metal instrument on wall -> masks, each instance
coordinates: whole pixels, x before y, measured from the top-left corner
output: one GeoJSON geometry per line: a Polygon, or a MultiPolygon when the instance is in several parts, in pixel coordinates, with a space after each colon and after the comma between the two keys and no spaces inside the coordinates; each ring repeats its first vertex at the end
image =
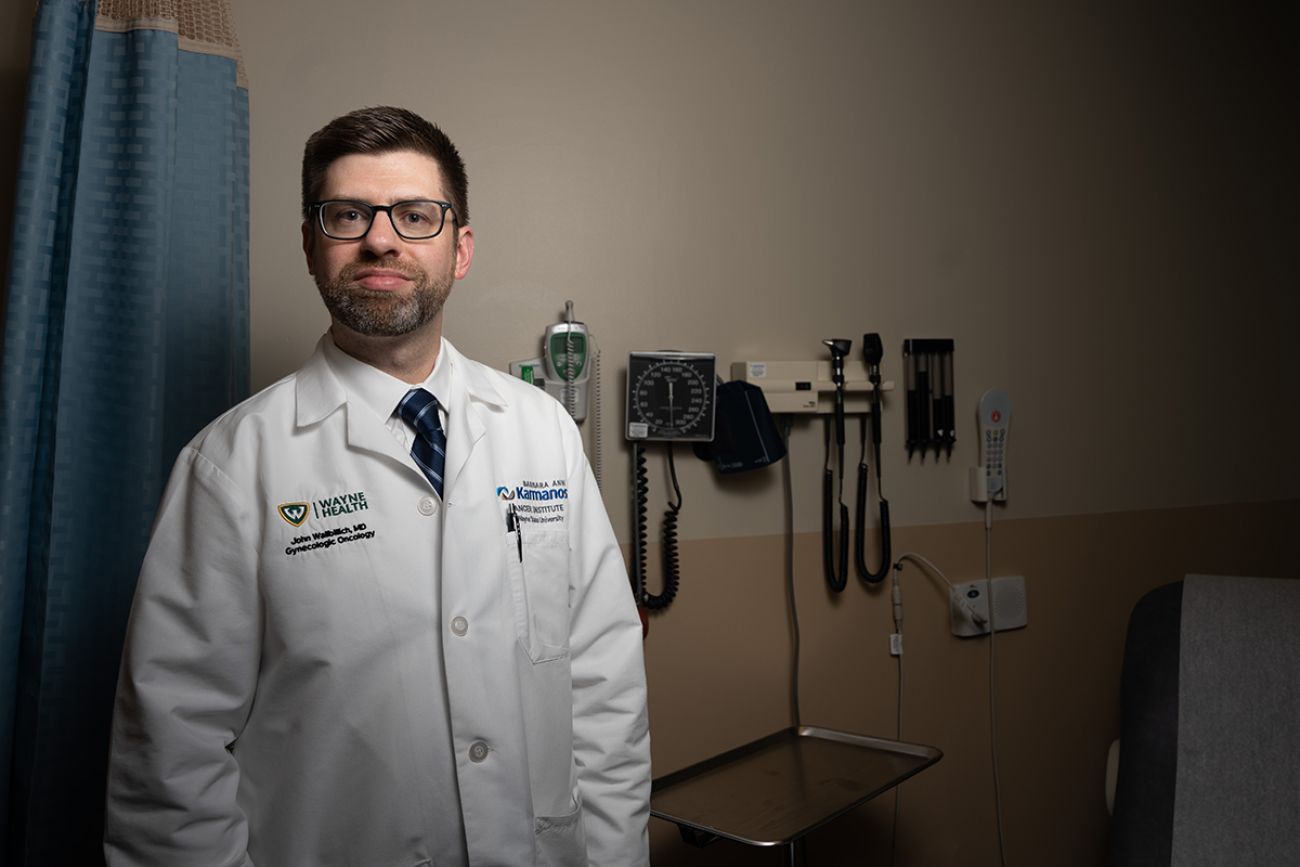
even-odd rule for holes
{"type": "Polygon", "coordinates": [[[953,377],[953,359],[954,341],[950,339],[905,339],[903,345],[904,373],[906,392],[906,442],[909,460],[918,449],[923,460],[928,450],[933,448],[936,459],[941,455],[950,456],[956,440],[953,377]]]}

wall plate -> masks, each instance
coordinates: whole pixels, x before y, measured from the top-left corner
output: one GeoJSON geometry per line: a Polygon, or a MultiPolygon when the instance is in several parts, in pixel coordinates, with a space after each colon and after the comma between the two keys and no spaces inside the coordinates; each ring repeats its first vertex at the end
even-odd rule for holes
{"type": "Polygon", "coordinates": [[[955,585],[950,592],[950,624],[953,634],[959,637],[972,637],[988,634],[990,620],[999,632],[1026,627],[1027,623],[1027,599],[1024,576],[1004,576],[993,579],[991,595],[987,582],[983,580],[955,585]],[[990,612],[990,595],[992,599],[992,609],[990,612]]]}

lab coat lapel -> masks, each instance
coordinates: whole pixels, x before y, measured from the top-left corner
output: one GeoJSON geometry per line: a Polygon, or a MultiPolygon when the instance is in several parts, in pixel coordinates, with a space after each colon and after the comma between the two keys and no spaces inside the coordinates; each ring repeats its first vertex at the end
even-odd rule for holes
{"type": "Polygon", "coordinates": [[[476,444],[487,430],[480,413],[486,409],[467,398],[464,377],[454,376],[450,406],[455,409],[448,414],[448,429],[445,470],[445,498],[449,498],[456,487],[459,476],[476,444]]]}
{"type": "Polygon", "coordinates": [[[385,426],[374,419],[374,413],[362,405],[349,402],[347,409],[347,432],[348,444],[353,447],[395,460],[424,479],[423,474],[410,456],[408,452],[403,450],[392,434],[385,426]]]}
{"type": "MultiPolygon", "coordinates": [[[[395,461],[423,478],[421,472],[383,424],[376,423],[372,413],[363,406],[351,404],[346,390],[332,372],[319,344],[316,352],[298,374],[296,385],[296,421],[299,428],[317,424],[341,407],[345,410],[346,433],[348,445],[395,461]]],[[[321,341],[330,339],[327,333],[321,341]]]]}
{"type": "Polygon", "coordinates": [[[493,407],[504,407],[505,400],[478,365],[458,353],[449,341],[444,340],[443,347],[453,368],[448,416],[448,435],[445,473],[447,497],[451,497],[456,488],[458,478],[468,462],[475,446],[487,431],[488,420],[493,407]]]}

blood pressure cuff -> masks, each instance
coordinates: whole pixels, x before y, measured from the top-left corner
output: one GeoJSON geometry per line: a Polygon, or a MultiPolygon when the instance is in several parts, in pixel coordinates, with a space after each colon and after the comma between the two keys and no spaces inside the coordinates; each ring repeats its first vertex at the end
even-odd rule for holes
{"type": "Polygon", "coordinates": [[[729,474],[760,468],[776,462],[785,456],[786,449],[761,389],[753,384],[738,380],[719,385],[716,392],[715,436],[713,442],[697,443],[694,448],[695,454],[703,460],[712,461],[720,473],[729,474]]]}

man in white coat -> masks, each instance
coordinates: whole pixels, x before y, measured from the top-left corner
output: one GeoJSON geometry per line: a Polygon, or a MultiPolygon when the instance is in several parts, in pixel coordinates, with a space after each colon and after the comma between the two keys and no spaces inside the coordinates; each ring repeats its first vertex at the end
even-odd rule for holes
{"type": "Polygon", "coordinates": [[[337,118],[308,140],[303,165],[303,251],[333,321],[306,366],[219,417],[182,450],[163,499],[133,606],[115,706],[107,797],[105,849],[108,864],[294,867],[401,867],[647,864],[649,746],[640,627],[619,549],[572,422],[559,404],[541,391],[463,357],[442,336],[443,303],[474,257],[463,162],[440,129],[407,110],[374,107],[337,118]],[[437,398],[417,420],[398,407],[425,398],[415,387],[437,398]]]}

